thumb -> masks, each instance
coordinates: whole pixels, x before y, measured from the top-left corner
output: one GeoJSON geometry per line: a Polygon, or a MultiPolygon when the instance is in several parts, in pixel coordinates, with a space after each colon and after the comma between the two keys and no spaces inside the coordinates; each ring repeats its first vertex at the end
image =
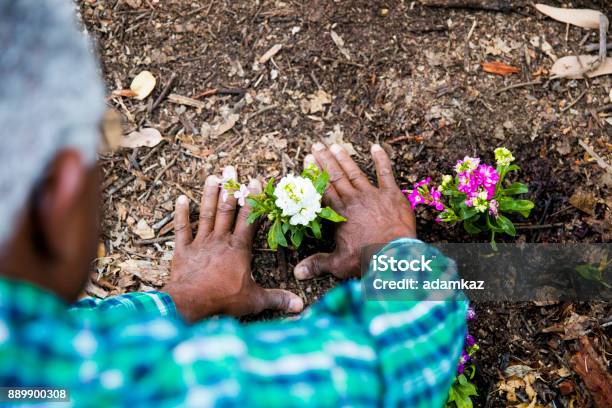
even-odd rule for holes
{"type": "Polygon", "coordinates": [[[293,313],[298,313],[302,311],[304,306],[303,300],[298,296],[290,291],[279,289],[264,289],[263,294],[263,310],[275,310],[293,313]]]}
{"type": "Polygon", "coordinates": [[[310,279],[319,276],[321,273],[326,272],[333,273],[332,263],[334,258],[333,254],[325,253],[318,253],[301,261],[294,269],[294,274],[297,280],[301,280],[310,279]]]}

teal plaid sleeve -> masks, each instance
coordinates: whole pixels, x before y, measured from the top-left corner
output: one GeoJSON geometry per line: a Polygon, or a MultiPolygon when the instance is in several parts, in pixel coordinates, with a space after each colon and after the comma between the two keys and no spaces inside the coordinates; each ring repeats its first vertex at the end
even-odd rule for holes
{"type": "MultiPolygon", "coordinates": [[[[131,307],[111,305],[115,301],[84,301],[71,311],[53,295],[31,286],[2,280],[0,284],[0,382],[5,385],[66,387],[70,389],[73,406],[84,406],[240,406],[376,406],[439,407],[443,405],[455,371],[466,328],[465,319],[467,304],[460,296],[444,302],[365,301],[358,281],[348,282],[331,291],[298,318],[242,324],[231,318],[210,319],[190,326],[175,318],[147,313],[131,313],[131,307]]],[[[413,241],[401,240],[402,245],[390,246],[386,250],[400,252],[413,241]]],[[[168,295],[151,293],[162,301],[168,295]]]]}
{"type": "Polygon", "coordinates": [[[68,312],[74,315],[84,315],[92,312],[96,313],[117,308],[123,310],[127,313],[136,313],[172,317],[178,317],[178,313],[175,305],[170,296],[164,292],[152,291],[147,292],[135,292],[103,299],[88,297],[81,299],[72,305],[68,312]]]}

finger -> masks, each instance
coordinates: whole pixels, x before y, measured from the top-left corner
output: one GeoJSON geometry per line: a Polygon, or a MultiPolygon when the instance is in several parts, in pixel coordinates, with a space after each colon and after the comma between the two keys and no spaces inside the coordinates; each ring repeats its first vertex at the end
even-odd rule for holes
{"type": "Polygon", "coordinates": [[[330,181],[341,198],[350,196],[355,193],[355,189],[351,184],[346,175],[334,157],[326,147],[321,143],[314,143],[312,151],[317,161],[325,171],[329,172],[330,181]]]}
{"type": "Polygon", "coordinates": [[[372,186],[366,176],[344,148],[337,144],[333,144],[330,148],[330,150],[353,186],[360,190],[364,190],[372,186]]]}
{"type": "MultiPolygon", "coordinates": [[[[331,183],[329,183],[325,192],[323,196],[323,200],[324,204],[330,206],[335,209],[343,208],[344,204],[341,199],[337,192],[331,183]]],[[[314,156],[311,154],[307,154],[304,159],[304,168],[311,164],[315,165],[319,167],[314,156]]]]}
{"type": "Polygon", "coordinates": [[[301,261],[294,269],[294,276],[299,280],[304,280],[316,277],[325,272],[333,273],[333,268],[334,260],[332,254],[326,253],[318,253],[301,261]]]}
{"type": "MultiPolygon", "coordinates": [[[[233,236],[245,243],[250,247],[252,244],[256,229],[256,223],[249,224],[247,221],[249,215],[251,211],[251,207],[247,202],[240,210],[236,221],[236,225],[233,236]]],[[[261,193],[262,189],[261,183],[256,179],[251,179],[248,188],[250,194],[256,195],[261,193]]]]}
{"type": "Polygon", "coordinates": [[[200,207],[199,224],[196,239],[200,239],[205,237],[213,230],[215,222],[216,209],[219,193],[219,178],[213,175],[209,175],[206,180],[200,207]]]}
{"type": "Polygon", "coordinates": [[[303,300],[298,296],[290,291],[278,289],[263,289],[261,300],[262,301],[261,310],[274,310],[292,313],[298,313],[302,311],[304,307],[303,300]]]}
{"type": "Polygon", "coordinates": [[[192,242],[192,235],[189,217],[189,200],[186,195],[182,195],[177,198],[175,206],[175,213],[173,222],[175,235],[175,245],[179,247],[185,246],[192,242]]]}
{"type": "MultiPolygon", "coordinates": [[[[233,195],[226,192],[222,190],[222,191],[218,198],[216,211],[214,232],[221,233],[229,232],[234,222],[236,207],[236,200],[233,195]]],[[[226,166],[223,171],[223,179],[232,179],[236,180],[237,176],[235,168],[232,166],[226,166]]]]}
{"type": "Polygon", "coordinates": [[[383,189],[394,188],[398,188],[393,175],[392,165],[390,159],[382,147],[378,144],[374,144],[371,148],[371,153],[375,164],[378,182],[379,187],[383,189]]]}

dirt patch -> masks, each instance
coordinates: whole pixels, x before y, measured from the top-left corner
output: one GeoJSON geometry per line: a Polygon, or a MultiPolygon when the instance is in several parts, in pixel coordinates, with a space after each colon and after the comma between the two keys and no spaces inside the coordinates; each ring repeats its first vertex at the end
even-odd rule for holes
{"type": "MultiPolygon", "coordinates": [[[[610,242],[610,177],[579,143],[580,139],[606,161],[611,162],[610,126],[612,77],[602,77],[588,81],[546,80],[553,56],[571,55],[585,43],[597,42],[597,34],[555,22],[524,6],[505,13],[424,7],[416,2],[322,1],[299,2],[171,1],[81,0],[83,22],[98,44],[108,92],[129,87],[131,79],[142,70],[150,70],[159,82],[152,95],[143,101],[118,97],[107,100],[124,118],[126,132],[150,126],[160,130],[166,141],[154,148],[127,149],[101,158],[104,175],[103,212],[103,240],[91,292],[100,296],[160,286],[166,277],[173,246],[169,222],[177,194],[187,194],[192,200],[192,217],[197,220],[197,207],[204,178],[230,163],[237,166],[241,179],[300,171],[303,156],[312,143],[332,136],[351,144],[360,165],[373,177],[373,167],[368,153],[370,144],[380,142],[393,156],[396,174],[403,188],[426,176],[437,178],[450,171],[453,163],[467,154],[492,159],[492,150],[502,144],[513,151],[536,206],[529,219],[519,221],[519,242],[610,242]],[[153,108],[156,99],[174,75],[171,93],[200,100],[200,108],[174,103],[166,98],[153,108]],[[521,70],[505,77],[483,72],[480,63],[499,61],[521,70]],[[590,193],[590,211],[580,211],[570,200],[578,188],[590,193]],[[141,219],[154,230],[154,238],[144,241],[133,232],[141,219]],[[209,129],[228,123],[232,115],[238,115],[231,129],[220,135],[209,129]],[[257,61],[276,44],[283,44],[280,50],[264,64],[257,61]],[[317,107],[309,103],[321,92],[328,96],[317,107]],[[541,83],[508,88],[513,85],[536,81],[541,83]]],[[[576,343],[563,341],[554,333],[541,334],[541,329],[566,318],[572,310],[605,324],[611,313],[607,304],[537,306],[533,304],[477,305],[480,317],[472,327],[483,348],[476,357],[481,406],[507,406],[506,397],[495,391],[500,372],[516,360],[541,371],[545,386],[539,385],[538,401],[589,405],[590,401],[582,386],[564,396],[555,382],[562,377],[556,371],[568,363],[576,343]]],[[[265,286],[291,289],[311,303],[337,283],[331,276],[308,282],[296,282],[291,271],[299,259],[331,244],[307,245],[299,252],[268,252],[261,232],[255,248],[255,278],[265,286]]],[[[487,237],[470,237],[461,229],[436,224],[428,210],[417,211],[419,238],[429,242],[486,241],[487,237]]],[[[573,3],[610,12],[605,0],[573,3]]],[[[590,336],[610,336],[609,325],[590,332],[590,336]]]]}

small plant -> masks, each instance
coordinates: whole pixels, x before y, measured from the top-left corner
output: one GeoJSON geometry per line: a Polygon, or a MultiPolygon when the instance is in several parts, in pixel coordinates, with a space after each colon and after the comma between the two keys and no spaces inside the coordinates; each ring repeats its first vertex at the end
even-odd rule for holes
{"type": "MultiPolygon", "coordinates": [[[[471,361],[472,355],[478,351],[479,347],[473,336],[467,333],[457,369],[457,375],[449,391],[449,395],[446,404],[446,408],[473,408],[473,403],[470,397],[478,395],[476,386],[471,382],[477,369],[471,361]]],[[[469,306],[467,314],[467,321],[475,320],[475,311],[469,306]]]]}
{"type": "Polygon", "coordinates": [[[462,222],[465,229],[468,233],[473,235],[486,231],[491,231],[491,244],[495,247],[495,233],[503,233],[513,236],[517,235],[514,224],[503,213],[518,213],[527,218],[534,204],[531,200],[514,199],[513,196],[529,192],[527,185],[517,181],[507,186],[504,182],[506,177],[510,172],[520,170],[518,166],[512,163],[515,159],[509,150],[503,147],[495,149],[496,167],[486,164],[481,164],[480,158],[465,157],[457,162],[454,168],[456,176],[444,175],[441,184],[436,187],[432,185],[429,177],[416,183],[412,190],[403,190],[413,209],[418,205],[427,205],[439,212],[436,221],[441,222],[455,223],[462,222]]]}
{"type": "Polygon", "coordinates": [[[347,220],[330,207],[322,207],[321,203],[322,197],[329,183],[329,177],[328,173],[311,164],[304,169],[300,176],[291,174],[284,177],[276,184],[274,177],[268,181],[263,192],[257,195],[249,194],[245,186],[238,184],[234,179],[222,181],[224,198],[231,193],[238,199],[240,205],[244,205],[245,200],[249,203],[252,209],[247,222],[252,223],[262,217],[267,217],[272,223],[267,235],[267,241],[270,249],[276,249],[280,246],[289,247],[289,241],[296,250],[301,244],[305,236],[321,239],[321,227],[323,219],[335,222],[342,222],[347,220]]]}

